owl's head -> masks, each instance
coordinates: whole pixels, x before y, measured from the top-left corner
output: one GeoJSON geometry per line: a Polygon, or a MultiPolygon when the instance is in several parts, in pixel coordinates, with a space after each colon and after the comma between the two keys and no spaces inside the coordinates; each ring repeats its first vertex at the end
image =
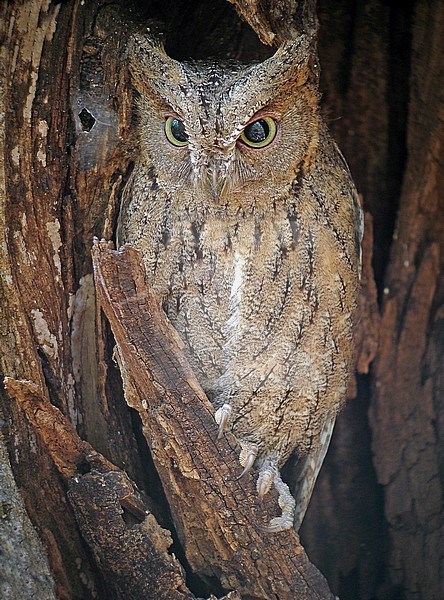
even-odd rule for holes
{"type": "Polygon", "coordinates": [[[308,38],[303,36],[280,47],[275,54],[264,62],[247,65],[236,63],[179,62],[168,57],[162,48],[143,35],[134,35],[129,46],[130,68],[134,86],[138,93],[138,126],[140,142],[141,161],[154,168],[159,183],[167,182],[169,189],[176,188],[190,202],[200,206],[210,203],[222,205],[256,205],[270,200],[270,188],[285,193],[306,161],[310,161],[317,149],[319,121],[317,82],[317,67],[308,38]]]}

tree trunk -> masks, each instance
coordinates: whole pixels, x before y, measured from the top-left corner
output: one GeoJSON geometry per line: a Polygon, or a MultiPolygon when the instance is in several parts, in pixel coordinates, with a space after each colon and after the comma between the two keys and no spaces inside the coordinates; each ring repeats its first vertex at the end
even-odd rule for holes
{"type": "MultiPolygon", "coordinates": [[[[177,339],[150,294],[137,253],[129,248],[116,253],[107,243],[94,246],[95,293],[91,255],[92,237],[113,239],[121,191],[131,171],[132,97],[123,53],[126,34],[137,20],[157,19],[166,23],[168,53],[178,59],[207,57],[210,52],[245,60],[263,60],[274,51],[269,47],[303,31],[316,35],[315,1],[234,2],[244,22],[229,3],[176,1],[165,6],[153,1],[133,7],[105,0],[15,1],[0,6],[0,205],[1,329],[0,368],[5,380],[1,394],[0,487],[0,596],[7,598],[267,598],[333,598],[324,578],[308,560],[295,533],[266,534],[257,527],[279,511],[275,495],[258,504],[252,480],[237,481],[236,439],[229,437],[216,446],[212,409],[184,359],[177,339]]],[[[443,15],[437,3],[421,0],[397,6],[374,0],[364,3],[319,1],[319,47],[325,103],[333,131],[350,165],[367,211],[361,319],[357,337],[357,379],[343,412],[301,533],[309,555],[342,599],[398,598],[438,600],[442,593],[444,511],[442,499],[443,431],[443,246],[444,216],[442,201],[443,57],[443,15]]]]}
{"type": "Polygon", "coordinates": [[[319,566],[340,598],[442,599],[443,548],[443,386],[442,373],[444,338],[442,334],[444,213],[442,188],[443,180],[443,11],[438,2],[424,1],[401,3],[370,2],[353,4],[345,0],[333,3],[319,1],[320,30],[319,49],[324,76],[324,92],[332,127],[374,221],[374,269],[380,314],[379,349],[368,373],[358,377],[358,399],[350,401],[337,422],[336,432],[300,536],[312,560],[319,566]]]}

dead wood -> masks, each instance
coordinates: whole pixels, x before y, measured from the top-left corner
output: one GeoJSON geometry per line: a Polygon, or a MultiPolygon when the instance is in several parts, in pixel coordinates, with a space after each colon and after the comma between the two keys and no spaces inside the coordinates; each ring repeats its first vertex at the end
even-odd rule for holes
{"type": "Polygon", "coordinates": [[[228,0],[235,5],[238,12],[252,28],[264,44],[280,44],[303,33],[315,36],[317,28],[316,4],[315,0],[307,0],[301,3],[294,0],[277,0],[267,3],[256,0],[228,0]]]}
{"type": "MultiPolygon", "coordinates": [[[[273,495],[261,506],[257,501],[252,478],[239,483],[236,442],[229,436],[216,445],[212,410],[181,357],[180,345],[162,326],[159,334],[169,340],[172,362],[160,348],[150,360],[145,328],[147,300],[122,302],[121,315],[137,315],[136,330],[118,330],[118,318],[109,307],[115,337],[130,410],[124,400],[120,375],[112,360],[112,337],[107,320],[96,310],[90,253],[91,236],[112,237],[122,188],[129,174],[134,144],[129,138],[133,103],[121,50],[128,27],[114,19],[110,0],[14,1],[0,4],[0,366],[7,388],[0,390],[0,424],[7,451],[0,453],[2,485],[0,500],[2,598],[119,598],[127,589],[136,598],[203,597],[189,578],[195,572],[208,589],[223,593],[213,577],[225,570],[226,587],[246,590],[249,577],[260,598],[273,587],[266,576],[276,577],[276,590],[317,590],[331,597],[317,571],[308,564],[295,536],[265,536],[256,527],[280,511],[273,495]],[[173,523],[142,434],[146,433],[172,509],[173,523]],[[182,543],[187,577],[172,554],[182,543]],[[172,384],[174,368],[180,376],[180,388],[172,384]],[[147,351],[141,360],[132,341],[147,351]],[[273,566],[273,555],[284,561],[273,566]],[[161,574],[172,574],[170,584],[161,574]]],[[[430,0],[402,3],[318,0],[321,83],[330,126],[345,155],[369,213],[364,244],[363,313],[358,332],[358,378],[351,395],[357,394],[339,417],[333,442],[302,530],[303,542],[337,594],[345,600],[360,598],[439,598],[442,590],[443,486],[443,302],[442,9],[430,0]]],[[[144,19],[158,18],[168,23],[168,49],[176,59],[205,58],[211,53],[248,61],[266,59],[274,50],[257,42],[276,45],[302,31],[315,31],[314,2],[235,0],[237,10],[252,26],[241,23],[229,3],[174,1],[136,3],[144,19]]],[[[118,290],[125,260],[109,251],[109,266],[118,290]]],[[[125,298],[144,287],[143,278],[121,291],[125,298]]],[[[137,14],[124,2],[116,2],[130,22],[137,14]]]]}
{"type": "Polygon", "coordinates": [[[137,490],[126,474],[108,461],[88,444],[79,438],[73,427],[58,409],[50,404],[43,390],[30,381],[5,378],[5,384],[9,395],[19,403],[37,435],[41,438],[53,461],[54,465],[68,490],[68,498],[79,528],[90,549],[105,580],[105,587],[108,598],[129,598],[140,599],[153,598],[178,600],[196,598],[187,590],[183,569],[174,555],[167,552],[172,543],[171,534],[159,526],[154,517],[148,513],[137,490]]]}

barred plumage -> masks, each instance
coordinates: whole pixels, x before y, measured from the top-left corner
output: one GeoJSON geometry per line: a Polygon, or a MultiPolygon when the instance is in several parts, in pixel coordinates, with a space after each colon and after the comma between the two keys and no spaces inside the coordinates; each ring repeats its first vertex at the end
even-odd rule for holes
{"type": "Polygon", "coordinates": [[[321,119],[318,102],[317,77],[309,60],[309,45],[305,36],[280,48],[269,60],[256,65],[179,63],[169,58],[145,36],[135,36],[129,53],[134,84],[139,96],[137,130],[140,150],[124,194],[118,232],[119,242],[129,242],[140,248],[155,290],[169,318],[185,342],[185,351],[223,426],[229,426],[243,446],[242,463],[259,468],[258,491],[266,494],[273,481],[282,497],[283,515],[272,520],[269,530],[278,531],[293,525],[294,503],[278,471],[293,452],[299,456],[295,524],[299,527],[328,444],[337,412],[344,401],[353,352],[353,320],[358,284],[362,217],[354,186],[345,162],[321,119]],[[254,133],[257,138],[273,135],[273,122],[278,129],[275,138],[264,147],[248,147],[263,141],[239,139],[249,124],[259,122],[254,133]],[[166,139],[165,124],[170,117],[174,127],[185,125],[187,142],[166,139]]]}

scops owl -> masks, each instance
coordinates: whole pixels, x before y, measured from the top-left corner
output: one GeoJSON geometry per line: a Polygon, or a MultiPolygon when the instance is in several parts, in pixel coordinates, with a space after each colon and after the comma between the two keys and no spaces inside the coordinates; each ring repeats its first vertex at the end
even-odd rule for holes
{"type": "Polygon", "coordinates": [[[179,62],[172,59],[146,35],[136,33],[129,43],[129,61],[133,84],[137,92],[137,122],[138,150],[133,171],[124,191],[118,227],[118,243],[131,243],[140,249],[151,283],[169,318],[184,341],[186,355],[216,411],[220,435],[229,427],[242,445],[240,460],[246,473],[254,464],[258,471],[257,488],[261,497],[275,484],[283,512],[266,527],[270,532],[300,526],[330,439],[336,415],[345,397],[353,350],[353,317],[359,280],[362,219],[358,198],[347,166],[320,115],[316,65],[310,60],[309,41],[305,35],[283,45],[265,62],[247,65],[235,63],[179,62]],[[295,499],[281,478],[280,469],[293,452],[298,456],[295,499]]]}

